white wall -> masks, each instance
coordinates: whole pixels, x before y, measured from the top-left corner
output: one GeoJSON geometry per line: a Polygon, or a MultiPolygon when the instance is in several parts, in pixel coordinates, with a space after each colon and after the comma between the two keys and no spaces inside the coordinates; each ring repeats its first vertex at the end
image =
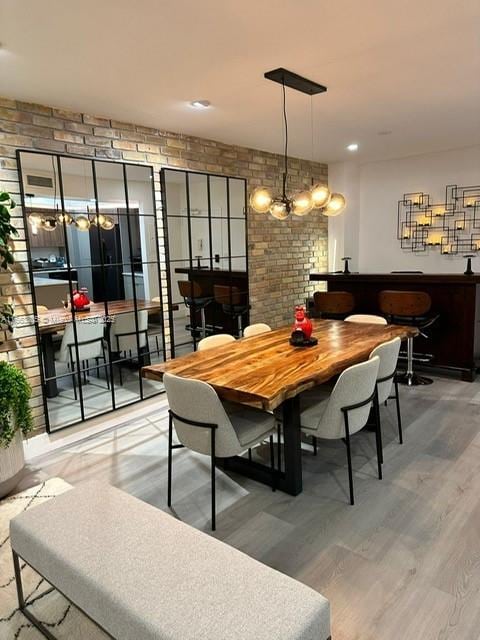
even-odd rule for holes
{"type": "Polygon", "coordinates": [[[351,270],[367,273],[379,272],[389,272],[393,270],[417,270],[434,273],[463,273],[465,260],[461,257],[440,255],[439,248],[431,248],[421,255],[401,249],[397,234],[397,203],[406,192],[425,192],[431,194],[431,202],[444,202],[446,184],[457,184],[463,186],[480,184],[480,146],[471,147],[365,164],[356,166],[353,162],[329,165],[329,185],[331,189],[341,191],[346,195],[348,202],[347,210],[337,218],[329,219],[329,271],[342,269],[341,256],[346,255],[352,256],[351,270]]]}

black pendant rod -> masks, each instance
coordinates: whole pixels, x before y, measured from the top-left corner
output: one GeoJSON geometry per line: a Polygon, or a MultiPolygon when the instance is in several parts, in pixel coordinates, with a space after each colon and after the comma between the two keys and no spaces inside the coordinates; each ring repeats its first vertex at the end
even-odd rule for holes
{"type": "Polygon", "coordinates": [[[288,125],[286,107],[286,94],[285,83],[283,80],[282,84],[283,104],[283,111],[285,134],[284,161],[283,186],[283,191],[282,195],[284,200],[286,199],[286,187],[288,171],[288,125]]]}

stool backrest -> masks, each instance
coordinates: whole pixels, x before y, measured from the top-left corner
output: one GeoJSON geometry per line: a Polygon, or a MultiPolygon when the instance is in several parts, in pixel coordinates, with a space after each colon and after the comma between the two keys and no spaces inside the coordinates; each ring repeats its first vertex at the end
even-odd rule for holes
{"type": "Polygon", "coordinates": [[[314,305],[316,313],[325,314],[348,314],[354,309],[355,303],[354,297],[350,292],[342,291],[331,291],[327,292],[314,292],[314,305]]]}
{"type": "Polygon", "coordinates": [[[190,298],[190,299],[202,297],[202,288],[197,282],[193,281],[186,280],[178,281],[178,284],[180,295],[185,298],[190,298]]]}
{"type": "Polygon", "coordinates": [[[271,327],[265,323],[258,323],[247,326],[243,331],[243,337],[250,337],[270,332],[272,331],[271,327]]]}
{"type": "Polygon", "coordinates": [[[214,297],[216,302],[223,305],[241,305],[245,303],[245,296],[238,287],[234,286],[218,285],[214,285],[214,297]]]}
{"type": "Polygon", "coordinates": [[[431,298],[428,293],[421,291],[405,291],[385,290],[380,292],[379,297],[379,307],[381,312],[387,315],[392,316],[418,317],[427,314],[431,307],[431,298]]]}
{"type": "Polygon", "coordinates": [[[348,322],[359,323],[367,323],[385,325],[387,324],[387,320],[384,317],[375,315],[367,314],[355,314],[348,317],[344,320],[348,322]]]}
{"type": "Polygon", "coordinates": [[[235,341],[234,335],[226,334],[218,334],[209,336],[200,340],[197,346],[197,351],[202,351],[225,344],[235,341]]]}
{"type": "MultiPolygon", "coordinates": [[[[401,341],[399,336],[389,341],[381,344],[374,349],[370,355],[370,359],[376,356],[380,357],[380,361],[377,379],[387,378],[393,374],[396,370],[401,341]]],[[[380,404],[386,401],[391,394],[392,386],[394,381],[393,377],[389,379],[378,383],[378,399],[380,404]]]]}

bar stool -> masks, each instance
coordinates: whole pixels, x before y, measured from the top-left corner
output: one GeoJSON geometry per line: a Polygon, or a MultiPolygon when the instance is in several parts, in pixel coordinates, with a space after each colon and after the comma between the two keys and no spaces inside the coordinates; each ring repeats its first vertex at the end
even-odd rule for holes
{"type": "MultiPolygon", "coordinates": [[[[417,327],[424,338],[429,338],[424,331],[438,319],[439,314],[429,314],[432,302],[429,294],[422,291],[406,291],[384,290],[379,293],[379,307],[381,312],[387,316],[390,323],[417,327]]],[[[407,342],[407,368],[406,372],[398,376],[398,382],[411,386],[432,384],[433,379],[419,375],[413,371],[413,361],[426,363],[431,362],[432,358],[431,354],[415,354],[413,350],[413,337],[408,337],[407,342]]],[[[401,353],[401,357],[405,358],[405,353],[401,353]]]]}
{"type": "Polygon", "coordinates": [[[242,316],[248,312],[249,307],[245,300],[245,295],[238,287],[223,285],[214,285],[214,298],[216,302],[222,305],[223,312],[237,321],[237,325],[238,337],[242,337],[242,316]]]}
{"type": "Polygon", "coordinates": [[[178,281],[178,285],[180,294],[184,299],[185,306],[193,312],[194,316],[198,310],[200,311],[201,319],[201,329],[202,337],[206,337],[205,307],[212,301],[212,297],[205,296],[201,286],[197,282],[188,280],[186,281],[178,281]]]}
{"type": "Polygon", "coordinates": [[[330,291],[326,292],[314,292],[314,307],[315,311],[321,318],[336,319],[342,320],[351,313],[355,305],[355,301],[354,297],[350,292],[342,291],[330,291]]]}

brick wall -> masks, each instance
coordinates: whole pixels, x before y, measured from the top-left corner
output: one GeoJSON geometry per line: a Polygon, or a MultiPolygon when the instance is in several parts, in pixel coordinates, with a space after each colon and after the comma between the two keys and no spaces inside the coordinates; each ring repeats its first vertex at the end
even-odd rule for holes
{"type": "MultiPolygon", "coordinates": [[[[0,97],[0,185],[20,202],[19,188],[15,152],[17,148],[34,149],[153,165],[155,172],[155,186],[161,261],[164,255],[159,172],[161,167],[173,167],[246,177],[248,192],[260,184],[281,189],[282,156],[253,149],[229,145],[223,143],[89,115],[0,97]]],[[[311,269],[327,269],[327,219],[318,212],[285,221],[278,221],[269,216],[249,211],[247,220],[249,241],[248,251],[251,321],[263,320],[274,326],[291,321],[293,304],[301,302],[313,289],[307,278],[311,269]]],[[[37,350],[34,328],[26,326],[16,331],[16,340],[7,339],[0,346],[0,359],[7,359],[24,368],[34,389],[32,403],[38,429],[44,426],[37,350]]],[[[15,245],[17,263],[13,274],[0,274],[0,295],[11,296],[17,303],[22,302],[26,313],[32,312],[24,229],[21,207],[13,211],[15,225],[20,233],[15,245]]],[[[327,165],[291,158],[289,162],[290,190],[310,187],[312,177],[319,182],[327,183],[327,165]]]]}

